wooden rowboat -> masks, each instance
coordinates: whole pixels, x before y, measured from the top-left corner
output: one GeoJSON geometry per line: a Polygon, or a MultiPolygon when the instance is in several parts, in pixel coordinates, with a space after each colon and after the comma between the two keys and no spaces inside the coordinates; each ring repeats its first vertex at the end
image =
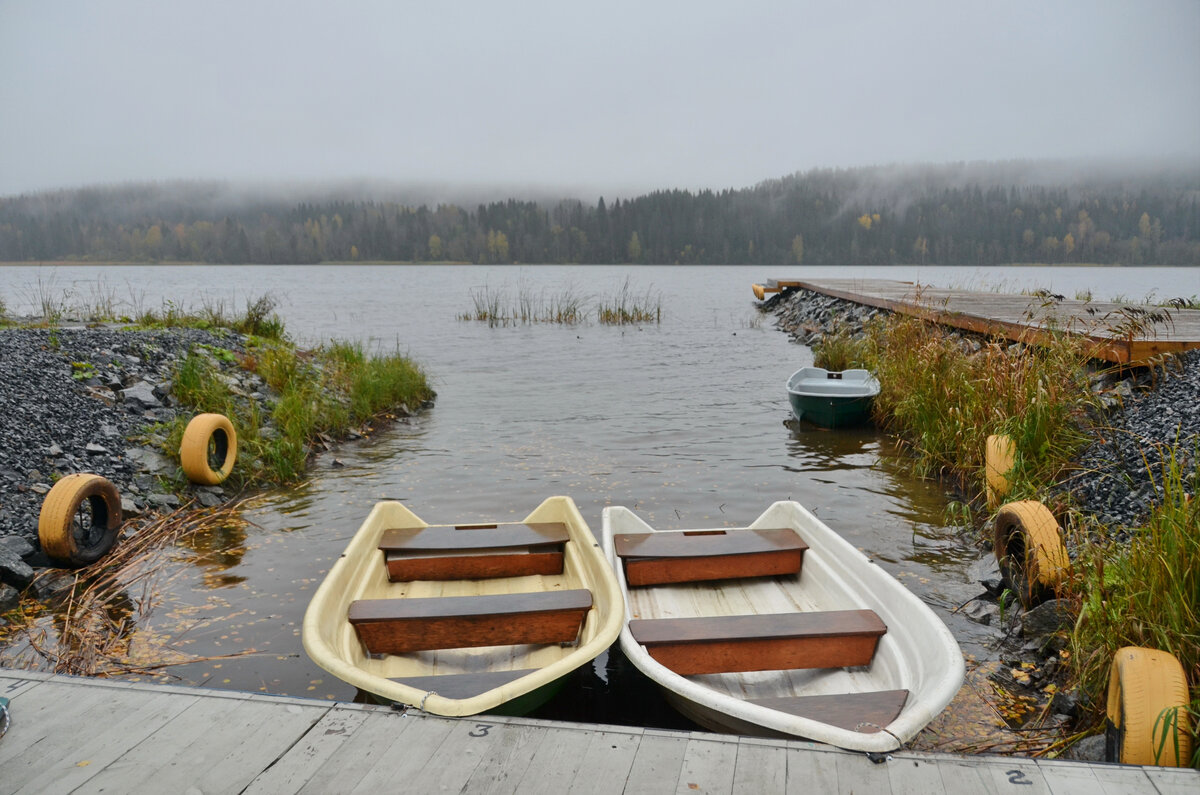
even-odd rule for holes
{"type": "Polygon", "coordinates": [[[429,526],[398,501],[378,502],[310,601],[303,623],[303,645],[314,662],[338,678],[378,698],[446,716],[471,715],[486,711],[527,712],[551,697],[566,675],[598,656],[615,641],[625,618],[618,582],[597,542],[570,497],[551,497],[519,523],[429,526]]]}
{"type": "Polygon", "coordinates": [[[620,646],[631,663],[660,686],[669,702],[693,721],[717,731],[766,736],[797,736],[853,750],[888,752],[911,739],[950,703],[964,679],[964,663],[957,643],[940,619],[918,598],[796,502],[776,502],[748,527],[658,532],[623,506],[603,509],[603,541],[625,593],[628,624],[620,634],[620,646]]]}
{"type": "Polygon", "coordinates": [[[803,419],[828,428],[845,427],[864,423],[869,419],[872,401],[880,393],[880,383],[870,372],[864,369],[852,369],[841,371],[832,371],[816,367],[804,367],[792,374],[787,381],[787,389],[792,410],[797,419],[803,419]]]}

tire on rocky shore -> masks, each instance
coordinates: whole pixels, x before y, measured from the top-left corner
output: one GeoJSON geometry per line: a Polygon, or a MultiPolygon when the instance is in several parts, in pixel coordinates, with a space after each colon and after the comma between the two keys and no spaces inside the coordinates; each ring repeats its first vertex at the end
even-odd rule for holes
{"type": "Polygon", "coordinates": [[[184,433],[180,448],[181,466],[186,477],[193,483],[210,486],[218,485],[228,477],[234,465],[237,455],[237,436],[231,421],[224,414],[204,413],[195,416],[189,423],[184,433]],[[210,460],[210,441],[215,452],[215,459],[220,462],[215,469],[210,460]]]}
{"type": "Polygon", "coordinates": [[[85,566],[98,560],[108,553],[115,544],[122,521],[121,500],[117,489],[110,481],[99,475],[91,473],[74,473],[66,476],[57,481],[46,496],[39,515],[38,530],[40,544],[46,555],[57,562],[74,567],[85,566]]]}
{"type": "Polygon", "coordinates": [[[1046,506],[1034,499],[1007,503],[1002,506],[995,519],[995,554],[1003,573],[1012,584],[1023,606],[1028,609],[1050,594],[1068,576],[1071,566],[1056,519],[1046,506]]]}
{"type": "Polygon", "coordinates": [[[1106,736],[1108,761],[1139,765],[1182,766],[1189,764],[1191,756],[1191,732],[1188,709],[1188,687],[1183,668],[1178,659],[1165,651],[1139,647],[1123,647],[1114,654],[1107,695],[1107,729],[1106,736]]]}

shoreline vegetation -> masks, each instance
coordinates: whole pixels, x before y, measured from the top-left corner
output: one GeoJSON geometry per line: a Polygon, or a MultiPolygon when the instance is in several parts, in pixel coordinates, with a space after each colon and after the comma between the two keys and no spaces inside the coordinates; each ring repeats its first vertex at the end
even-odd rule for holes
{"type": "Polygon", "coordinates": [[[300,264],[323,262],[397,262],[817,265],[937,265],[995,266],[1003,263],[1200,265],[1200,163],[1110,164],[1076,161],[1007,161],[813,170],[764,181],[748,188],[698,191],[671,189],[586,202],[572,197],[539,198],[457,195],[450,200],[387,185],[329,186],[297,191],[254,189],[218,182],[180,182],[100,186],[0,197],[0,261],[25,262],[72,261],[300,264]]]}
{"type": "MultiPolygon", "coordinates": [[[[1080,707],[1075,736],[1064,738],[1065,745],[1103,729],[1110,666],[1117,648],[1143,645],[1175,654],[1189,679],[1190,703],[1184,713],[1160,716],[1167,727],[1200,723],[1200,498],[1200,442],[1178,439],[1145,461],[1157,495],[1144,522],[1133,528],[1109,528],[1061,487],[1077,456],[1093,437],[1123,432],[1110,425],[1095,382],[1109,368],[1094,357],[1087,340],[1057,330],[1046,345],[1022,344],[961,334],[921,319],[881,313],[867,321],[859,331],[837,326],[813,345],[815,365],[837,370],[862,366],[875,372],[883,386],[873,408],[878,425],[899,440],[917,474],[950,481],[964,498],[951,508],[957,523],[985,538],[994,513],[986,504],[982,454],[989,434],[1008,434],[1017,451],[1006,501],[1030,499],[1044,502],[1059,521],[1074,566],[1052,595],[1066,605],[1073,622],[1057,633],[1063,655],[1072,662],[1064,695],[1075,689],[1080,707]]],[[[1179,367],[1177,357],[1164,357],[1149,368],[1179,367]]],[[[1200,748],[1183,763],[1200,768],[1200,748]]],[[[1053,702],[1059,685],[1046,694],[1053,702]]]]}
{"type": "MultiPolygon", "coordinates": [[[[270,295],[250,300],[241,314],[211,302],[195,309],[168,301],[158,308],[137,307],[131,316],[117,314],[107,296],[80,301],[42,288],[43,318],[7,319],[0,299],[0,326],[47,329],[51,348],[64,323],[79,321],[133,335],[145,330],[198,329],[210,331],[230,345],[192,344],[171,378],[171,401],[186,410],[167,423],[146,421],[143,433],[129,441],[157,446],[165,458],[178,465],[181,435],[193,413],[216,412],[231,418],[238,437],[238,459],[230,475],[221,485],[222,500],[205,500],[211,490],[190,485],[177,465],[155,477],[160,487],[175,494],[181,507],[173,511],[152,511],[127,520],[113,553],[77,571],[56,568],[31,549],[27,556],[41,570],[29,573],[17,606],[0,612],[0,658],[7,664],[73,674],[99,676],[155,674],[174,665],[205,661],[178,651],[170,637],[134,640],[133,626],[147,619],[161,600],[155,584],[170,565],[170,546],[179,543],[207,546],[245,524],[239,507],[267,487],[293,484],[303,479],[311,456],[337,442],[360,438],[393,418],[411,414],[429,405],[436,396],[419,364],[396,352],[370,353],[359,343],[337,341],[308,351],[291,343],[270,295]],[[248,393],[233,371],[250,374],[263,393],[248,393]]],[[[86,377],[93,374],[84,361],[71,366],[86,377]]],[[[251,649],[230,656],[257,653],[251,649]]]]}

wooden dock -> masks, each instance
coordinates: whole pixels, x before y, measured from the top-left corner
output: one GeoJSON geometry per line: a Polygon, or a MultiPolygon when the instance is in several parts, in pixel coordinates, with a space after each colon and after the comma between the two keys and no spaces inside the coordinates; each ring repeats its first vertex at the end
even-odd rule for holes
{"type": "Polygon", "coordinates": [[[1193,795],[1200,790],[1200,771],[1047,761],[1018,758],[897,753],[878,764],[861,755],[806,742],[484,716],[450,719],[377,707],[223,691],[78,678],[0,669],[0,696],[10,699],[11,725],[0,741],[0,793],[373,793],[383,791],[473,793],[755,793],[920,793],[981,793],[1110,795],[1193,795]]]}
{"type": "Polygon", "coordinates": [[[772,279],[761,285],[752,285],[754,295],[763,301],[765,294],[800,288],[898,313],[925,318],[949,326],[1025,342],[1039,342],[1055,329],[1087,337],[1096,344],[1095,357],[1122,364],[1142,362],[1159,355],[1200,347],[1200,310],[1075,300],[1060,296],[1039,296],[929,287],[910,282],[876,279],[834,279],[806,280],[772,279]],[[1159,316],[1157,323],[1147,312],[1159,316]]]}

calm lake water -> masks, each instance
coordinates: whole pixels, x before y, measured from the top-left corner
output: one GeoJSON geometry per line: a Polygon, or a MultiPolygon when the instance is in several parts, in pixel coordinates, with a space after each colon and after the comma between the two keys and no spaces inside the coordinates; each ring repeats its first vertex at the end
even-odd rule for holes
{"type": "MultiPolygon", "coordinates": [[[[300,625],[309,597],[373,504],[383,498],[400,499],[428,523],[519,520],[548,495],[571,495],[597,534],[604,505],[630,505],[653,525],[674,528],[748,523],[774,500],[797,499],[915,591],[944,618],[968,655],[988,659],[993,632],[951,611],[981,592],[967,573],[978,552],[943,522],[947,498],[939,484],[911,479],[884,436],[870,430],[832,432],[791,423],[784,383],[791,372],[812,362],[809,349],[795,344],[755,309],[750,284],[781,276],[895,278],[942,286],[1014,290],[1043,287],[1070,297],[1089,289],[1097,299],[1200,296],[1200,269],[1034,268],[880,268],[320,265],[316,266],[234,266],[8,267],[0,269],[0,295],[12,313],[34,312],[43,296],[71,296],[86,303],[114,302],[125,309],[223,302],[232,311],[266,292],[276,297],[290,333],[304,344],[352,338],[414,357],[426,368],[439,395],[433,409],[317,459],[309,482],[262,498],[245,514],[252,526],[176,550],[164,602],[141,632],[193,656],[216,656],[255,648],[256,654],[168,669],[181,683],[348,700],[355,691],[311,664],[301,648],[300,625]],[[632,295],[661,297],[662,323],[627,327],[540,324],[497,327],[458,319],[473,308],[471,292],[485,287],[508,297],[578,295],[612,299],[627,282],[632,295]]],[[[615,653],[586,673],[563,702],[574,719],[625,721],[648,704],[615,653]]]]}

